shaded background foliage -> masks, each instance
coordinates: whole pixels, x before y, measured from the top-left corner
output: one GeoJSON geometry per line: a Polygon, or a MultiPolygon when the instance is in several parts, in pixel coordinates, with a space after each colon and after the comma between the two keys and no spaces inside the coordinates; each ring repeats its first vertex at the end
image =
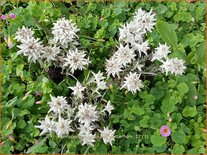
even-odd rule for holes
{"type": "MultiPolygon", "coordinates": [[[[178,154],[185,153],[190,154],[201,153],[205,154],[206,128],[205,116],[206,118],[205,92],[206,64],[205,60],[206,56],[205,36],[206,24],[205,18],[206,14],[205,2],[188,3],[182,2],[178,3],[174,2],[98,2],[100,3],[81,2],[1,2],[2,10],[2,14],[15,13],[17,19],[6,22],[1,22],[2,58],[2,98],[1,145],[1,153],[55,153],[59,152],[72,153],[84,153],[87,149],[88,153],[171,153],[178,154]],[[149,41],[152,49],[158,46],[158,43],[162,43],[167,42],[171,47],[172,53],[169,57],[177,57],[185,60],[187,68],[185,75],[175,77],[171,76],[158,75],[144,80],[145,88],[140,92],[134,95],[121,90],[115,85],[108,92],[106,96],[111,102],[115,108],[108,122],[116,131],[116,140],[112,147],[105,145],[102,142],[96,141],[95,146],[88,149],[87,146],[81,146],[77,137],[71,138],[71,140],[63,139],[61,140],[54,136],[50,138],[44,137],[39,137],[39,130],[34,127],[38,122],[39,119],[44,117],[48,109],[47,102],[49,99],[49,94],[58,95],[69,96],[71,92],[67,87],[70,85],[74,85],[75,81],[60,74],[60,69],[52,67],[48,74],[41,70],[38,64],[28,64],[26,58],[21,56],[16,55],[17,48],[13,39],[14,35],[18,28],[24,25],[35,29],[35,36],[40,38],[46,41],[50,35],[50,29],[54,21],[61,17],[65,17],[74,21],[80,29],[79,36],[82,47],[86,50],[89,55],[92,62],[89,69],[96,71],[100,70],[104,71],[104,63],[106,58],[109,58],[118,43],[118,29],[120,25],[128,21],[132,18],[134,12],[140,7],[148,12],[151,8],[156,13],[157,23],[155,30],[147,35],[149,41]],[[159,129],[164,123],[168,125],[173,133],[167,139],[159,135],[159,129]],[[5,37],[12,37],[13,48],[8,49],[5,37]]],[[[75,76],[81,80],[87,72],[87,70],[83,72],[77,72],[75,76]]]]}

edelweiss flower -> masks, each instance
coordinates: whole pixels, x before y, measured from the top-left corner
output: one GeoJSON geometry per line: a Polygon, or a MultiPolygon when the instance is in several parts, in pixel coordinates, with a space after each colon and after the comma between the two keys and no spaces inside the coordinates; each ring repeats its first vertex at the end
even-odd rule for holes
{"type": "Polygon", "coordinates": [[[171,72],[171,74],[180,75],[181,75],[185,72],[183,71],[187,68],[184,66],[184,61],[182,60],[177,59],[179,58],[171,58],[173,59],[168,59],[164,62],[163,63],[161,66],[162,71],[166,73],[167,76],[168,72],[171,72]]]}
{"type": "Polygon", "coordinates": [[[103,111],[107,111],[109,114],[110,115],[111,115],[111,111],[115,108],[110,104],[110,100],[106,103],[108,104],[104,107],[103,111]]]}
{"type": "Polygon", "coordinates": [[[98,130],[100,133],[103,140],[105,144],[110,143],[108,144],[112,145],[112,141],[116,140],[115,139],[115,135],[114,137],[115,131],[116,130],[109,130],[107,126],[107,128],[104,127],[104,130],[98,130]]]}
{"type": "Polygon", "coordinates": [[[73,93],[72,94],[76,97],[82,99],[83,97],[82,91],[83,92],[85,88],[85,87],[82,86],[78,80],[76,83],[76,86],[72,87],[68,87],[73,90],[73,93]]]}
{"type": "Polygon", "coordinates": [[[58,59],[56,58],[57,56],[60,52],[60,48],[55,46],[47,46],[45,47],[44,48],[44,52],[43,56],[46,60],[48,62],[55,61],[58,59]]]}
{"type": "Polygon", "coordinates": [[[130,49],[128,43],[125,47],[121,44],[120,43],[120,47],[119,47],[117,52],[115,53],[115,57],[119,62],[121,64],[124,66],[127,66],[125,65],[132,62],[133,59],[134,61],[136,54],[135,56],[134,50],[130,49]]]}
{"type": "Polygon", "coordinates": [[[22,42],[27,42],[28,39],[32,39],[33,37],[34,31],[33,31],[29,28],[25,28],[24,25],[21,29],[17,29],[19,30],[15,33],[15,37],[14,37],[17,41],[22,42]]]}
{"type": "Polygon", "coordinates": [[[80,128],[78,128],[80,131],[78,135],[81,141],[82,141],[82,145],[90,145],[92,146],[95,141],[94,138],[95,140],[95,134],[94,136],[91,132],[95,129],[95,127],[88,124],[83,124],[85,125],[80,124],[80,128]]]}
{"type": "Polygon", "coordinates": [[[140,90],[140,89],[144,87],[141,80],[138,78],[141,76],[136,73],[131,73],[131,71],[127,77],[125,77],[126,81],[125,79],[124,84],[121,89],[124,88],[128,89],[126,90],[133,92],[131,93],[136,93],[138,89],[139,92],[140,90]]]}
{"type": "Polygon", "coordinates": [[[116,58],[112,57],[108,60],[106,60],[107,64],[106,62],[106,68],[107,76],[113,75],[111,76],[115,77],[117,75],[119,78],[119,72],[123,71],[122,70],[121,68],[122,66],[118,61],[116,58]]]}
{"type": "Polygon", "coordinates": [[[63,111],[68,109],[69,107],[69,105],[67,103],[66,98],[62,96],[54,97],[50,95],[51,99],[51,102],[48,103],[50,107],[50,111],[49,109],[48,113],[52,111],[56,114],[61,114],[63,111]]]}
{"type": "Polygon", "coordinates": [[[159,61],[163,59],[163,58],[167,58],[168,54],[172,52],[170,51],[169,50],[170,46],[169,48],[166,44],[160,44],[159,42],[159,47],[155,48],[155,53],[153,54],[152,61],[156,60],[160,60],[159,61]]]}
{"type": "Polygon", "coordinates": [[[100,90],[98,89],[102,90],[107,89],[106,82],[104,81],[105,77],[102,75],[104,74],[99,71],[97,74],[96,72],[96,74],[92,72],[94,77],[94,81],[96,82],[97,86],[97,90],[100,90]]]}
{"type": "Polygon", "coordinates": [[[143,54],[148,55],[147,52],[147,51],[150,47],[149,48],[149,43],[150,42],[146,41],[142,43],[133,43],[132,45],[132,49],[138,51],[139,55],[140,58],[142,54],[143,53],[145,53],[143,54]]]}
{"type": "Polygon", "coordinates": [[[70,130],[72,133],[73,131],[70,126],[70,125],[72,121],[66,120],[61,117],[60,116],[57,123],[56,121],[56,133],[59,138],[61,138],[65,135],[69,134],[70,130]]]}
{"type": "Polygon", "coordinates": [[[74,73],[75,70],[80,70],[85,69],[85,65],[86,66],[90,63],[89,59],[83,58],[87,55],[82,51],[78,51],[77,47],[75,50],[69,50],[67,56],[68,57],[63,59],[65,60],[63,67],[68,67],[68,65],[71,71],[71,73],[74,73]]]}
{"type": "Polygon", "coordinates": [[[140,9],[137,9],[139,10],[135,13],[134,20],[135,21],[137,22],[137,25],[142,25],[142,28],[150,32],[151,32],[154,27],[155,23],[156,18],[155,20],[154,16],[155,18],[155,13],[151,12],[153,11],[151,9],[150,12],[143,11],[140,7],[140,9]]]}
{"type": "Polygon", "coordinates": [[[94,106],[86,103],[83,105],[84,104],[79,105],[77,115],[74,117],[79,119],[78,120],[78,121],[83,124],[89,125],[93,122],[97,121],[98,119],[98,112],[96,110],[96,106],[94,106]]]}
{"type": "Polygon", "coordinates": [[[37,60],[42,58],[42,55],[44,51],[43,45],[42,45],[40,41],[39,43],[39,39],[36,39],[32,37],[33,38],[27,38],[27,40],[23,40],[21,45],[17,46],[20,50],[17,53],[17,55],[23,54],[23,55],[28,57],[28,61],[31,61],[35,63],[37,60]]]}
{"type": "Polygon", "coordinates": [[[134,23],[134,21],[131,21],[131,22],[124,25],[120,28],[119,29],[119,39],[120,41],[124,41],[126,43],[131,43],[131,44],[136,42],[139,43],[143,42],[143,36],[145,33],[141,27],[138,27],[140,26],[139,24],[137,25],[138,24],[134,23]]]}
{"type": "Polygon", "coordinates": [[[50,120],[48,116],[47,117],[46,115],[45,120],[41,121],[38,121],[42,124],[38,126],[35,126],[35,127],[40,129],[43,130],[40,134],[40,136],[44,135],[44,134],[49,132],[51,135],[52,131],[56,130],[55,129],[55,122],[51,120],[50,120]]]}
{"type": "Polygon", "coordinates": [[[82,142],[82,146],[85,145],[95,146],[94,145],[93,143],[95,142],[95,135],[91,134],[93,133],[87,132],[85,133],[79,133],[78,137],[79,135],[79,137],[82,142]]]}
{"type": "Polygon", "coordinates": [[[54,22],[54,25],[52,29],[52,33],[54,36],[54,40],[56,43],[60,43],[62,45],[67,48],[69,43],[73,42],[77,36],[76,34],[79,30],[75,24],[68,20],[64,18],[59,19],[55,24],[54,22]]]}

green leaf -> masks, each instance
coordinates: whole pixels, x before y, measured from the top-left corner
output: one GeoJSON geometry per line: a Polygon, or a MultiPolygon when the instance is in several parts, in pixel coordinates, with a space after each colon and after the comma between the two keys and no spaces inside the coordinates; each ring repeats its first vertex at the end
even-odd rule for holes
{"type": "Polygon", "coordinates": [[[173,147],[172,151],[171,152],[171,153],[176,154],[183,154],[185,151],[185,147],[184,149],[183,145],[175,144],[173,147]]]}
{"type": "Polygon", "coordinates": [[[140,126],[144,128],[147,128],[148,126],[148,122],[150,118],[149,116],[144,116],[143,118],[139,123],[140,126]]]}
{"type": "Polygon", "coordinates": [[[18,66],[17,64],[16,71],[16,75],[22,78],[20,79],[23,79],[23,72],[24,64],[19,64],[18,66]]]}
{"type": "Polygon", "coordinates": [[[187,142],[186,138],[186,134],[182,131],[177,131],[173,132],[171,136],[173,141],[178,144],[186,144],[187,142]]]}
{"type": "Polygon", "coordinates": [[[42,146],[44,145],[45,141],[47,138],[46,136],[44,139],[43,139],[39,142],[28,149],[26,153],[28,154],[31,153],[39,153],[39,151],[40,151],[42,146]]]}
{"type": "Polygon", "coordinates": [[[187,108],[186,106],[182,112],[183,116],[186,117],[193,117],[197,114],[196,107],[191,107],[187,106],[187,108]]]}
{"type": "Polygon", "coordinates": [[[180,94],[181,93],[182,94],[186,94],[189,90],[188,85],[185,83],[180,83],[177,87],[177,88],[180,94]]]}
{"type": "Polygon", "coordinates": [[[167,22],[161,21],[157,21],[157,29],[163,41],[165,42],[169,45],[175,47],[177,45],[178,41],[177,35],[172,25],[168,24],[167,22]]]}
{"type": "Polygon", "coordinates": [[[17,125],[20,129],[22,129],[26,127],[26,122],[24,120],[20,120],[17,125]]]}
{"type": "Polygon", "coordinates": [[[34,105],[35,99],[32,95],[29,95],[28,98],[20,103],[20,107],[23,109],[26,109],[33,106],[34,105]]]}
{"type": "Polygon", "coordinates": [[[154,133],[155,134],[151,136],[151,141],[154,146],[160,146],[166,143],[167,138],[161,136],[160,134],[154,133]]]}
{"type": "Polygon", "coordinates": [[[206,64],[206,41],[204,40],[197,49],[195,53],[195,61],[197,64],[205,66],[206,64]]]}

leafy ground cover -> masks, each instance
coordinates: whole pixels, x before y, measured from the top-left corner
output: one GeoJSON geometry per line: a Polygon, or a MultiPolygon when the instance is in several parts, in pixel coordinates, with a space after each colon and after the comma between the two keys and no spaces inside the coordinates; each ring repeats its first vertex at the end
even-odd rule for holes
{"type": "MultiPolygon", "coordinates": [[[[1,2],[2,11],[1,22],[1,54],[2,68],[1,77],[2,81],[1,110],[1,137],[0,146],[2,154],[19,153],[87,153],[138,154],[142,153],[205,154],[206,150],[206,82],[206,20],[206,6],[205,2],[188,3],[184,2],[97,2],[57,2],[1,2]],[[119,32],[122,25],[130,22],[133,18],[134,14],[140,8],[148,12],[152,9],[155,14],[156,21],[152,32],[147,33],[145,37],[152,49],[158,48],[159,43],[168,45],[171,51],[169,58],[183,59],[186,68],[183,74],[176,75],[170,74],[166,75],[160,72],[156,75],[142,76],[140,78],[144,87],[139,91],[131,92],[126,89],[120,89],[120,79],[109,76],[106,81],[107,91],[100,89],[101,95],[97,94],[85,101],[99,103],[98,109],[103,108],[109,100],[114,109],[110,113],[100,114],[101,121],[95,125],[101,128],[93,130],[93,134],[97,133],[93,145],[84,145],[77,135],[78,131],[73,121],[72,127],[74,131],[61,138],[56,134],[41,134],[42,130],[38,128],[40,120],[44,120],[50,108],[51,97],[64,96],[68,106],[75,102],[80,102],[73,98],[74,92],[69,88],[76,85],[77,79],[86,84],[89,77],[100,71],[105,74],[106,61],[116,52],[119,45],[119,32]],[[90,58],[90,64],[83,70],[76,71],[71,75],[62,74],[62,66],[56,66],[52,63],[41,64],[29,61],[27,57],[17,54],[19,43],[15,37],[15,33],[23,26],[28,27],[35,31],[35,38],[40,38],[45,45],[52,35],[53,24],[63,17],[70,20],[78,26],[78,49],[86,51],[86,56],[90,58]],[[114,139],[111,145],[100,139],[99,130],[106,126],[115,131],[114,139]],[[160,130],[165,125],[167,130],[171,133],[166,137],[160,130]]],[[[91,84],[87,87],[92,91],[99,86],[91,84]]],[[[155,62],[157,66],[161,62],[155,62]]],[[[105,83],[100,81],[101,85],[105,83]]]]}

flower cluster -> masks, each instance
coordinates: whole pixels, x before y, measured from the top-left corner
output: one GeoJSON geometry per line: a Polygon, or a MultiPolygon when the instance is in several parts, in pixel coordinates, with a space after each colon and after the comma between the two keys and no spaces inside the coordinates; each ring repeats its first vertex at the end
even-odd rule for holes
{"type": "Polygon", "coordinates": [[[52,28],[52,33],[54,37],[49,39],[48,43],[44,46],[40,39],[35,39],[34,34],[36,33],[30,28],[28,28],[24,27],[24,26],[15,33],[15,38],[18,42],[22,43],[17,47],[20,49],[17,53],[19,55],[23,55],[27,57],[28,57],[28,61],[35,62],[33,63],[39,62],[41,66],[47,70],[46,66],[47,67],[52,65],[62,67],[63,72],[65,70],[66,74],[70,73],[74,73],[75,70],[82,70],[90,63],[89,58],[86,58],[86,56],[85,51],[82,51],[77,48],[78,42],[78,38],[77,34],[76,34],[79,30],[75,24],[71,21],[64,18],[62,18],[58,20],[54,24],[52,28]]]}
{"type": "Polygon", "coordinates": [[[71,101],[69,105],[65,97],[61,96],[55,97],[51,95],[51,100],[48,104],[50,108],[47,115],[44,120],[39,121],[41,125],[37,126],[36,127],[42,130],[41,135],[48,133],[50,134],[55,133],[60,138],[66,137],[71,134],[75,131],[78,131],[78,136],[83,145],[93,145],[96,140],[98,134],[94,131],[98,131],[100,136],[105,144],[109,144],[112,145],[112,143],[115,139],[115,130],[111,130],[107,127],[103,127],[101,122],[103,121],[105,116],[107,115],[109,116],[114,108],[108,100],[108,102],[103,99],[104,97],[101,92],[107,89],[105,78],[101,72],[93,73],[89,72],[87,81],[80,83],[78,80],[74,86],[67,87],[72,91],[71,96],[69,100],[71,101]],[[100,101],[100,97],[102,98],[100,101]]]}
{"type": "Polygon", "coordinates": [[[112,76],[114,78],[118,78],[118,80],[122,86],[121,88],[125,88],[133,93],[141,90],[144,86],[140,76],[148,74],[153,75],[157,72],[161,71],[167,74],[169,72],[173,74],[178,75],[183,73],[185,68],[184,61],[176,58],[172,59],[168,59],[168,54],[171,54],[170,48],[165,44],[161,44],[156,48],[155,48],[154,52],[151,52],[148,40],[145,40],[147,33],[152,31],[154,29],[155,21],[155,13],[152,12],[152,10],[149,12],[143,11],[142,9],[138,9],[133,18],[130,22],[123,25],[119,30],[119,40],[120,44],[117,50],[106,62],[106,71],[108,76],[112,76]],[[163,64],[160,66],[156,65],[155,61],[159,61],[163,64]]]}

